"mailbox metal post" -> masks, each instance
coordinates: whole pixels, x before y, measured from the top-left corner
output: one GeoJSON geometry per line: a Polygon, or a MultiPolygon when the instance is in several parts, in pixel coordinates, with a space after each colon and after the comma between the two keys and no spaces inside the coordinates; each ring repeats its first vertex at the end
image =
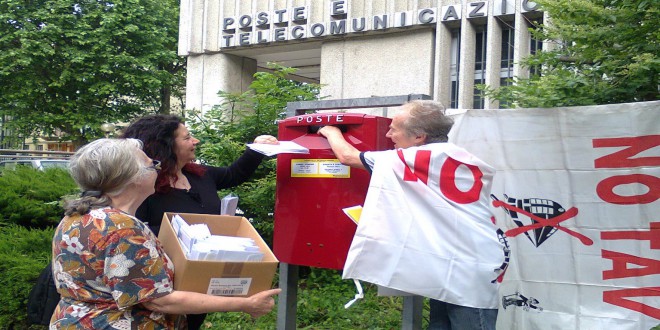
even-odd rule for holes
{"type": "MultiPolygon", "coordinates": [[[[277,326],[277,330],[296,330],[297,297],[298,285],[298,271],[299,265],[306,265],[327,268],[341,268],[343,261],[338,259],[333,261],[317,260],[309,256],[317,257],[316,255],[308,254],[299,254],[297,249],[287,243],[274,241],[274,253],[278,255],[278,246],[280,251],[285,250],[287,254],[284,258],[277,255],[280,260],[280,287],[282,291],[279,297],[277,326]],[[294,251],[297,255],[293,257],[294,251]]],[[[348,99],[313,101],[289,102],[287,106],[287,117],[304,115],[309,111],[322,110],[368,108],[388,107],[399,106],[411,100],[422,100],[431,99],[429,95],[417,94],[407,95],[348,99]]],[[[415,296],[406,296],[403,303],[402,324],[402,329],[409,330],[421,329],[423,297],[415,296]]],[[[382,131],[384,123],[370,115],[368,119],[377,124],[382,131]]],[[[278,201],[276,201],[276,215],[275,238],[277,238],[278,218],[278,201]]],[[[313,252],[330,249],[322,244],[316,247],[309,243],[312,248],[318,248],[313,252]]],[[[306,140],[316,138],[307,133],[306,140]]],[[[288,138],[297,133],[286,132],[288,138]]],[[[383,140],[386,130],[377,139],[383,140]]],[[[337,119],[333,118],[331,124],[337,124],[337,119]]],[[[278,156],[278,168],[280,167],[280,156],[278,156]]],[[[346,117],[353,116],[347,113],[346,117]]],[[[280,169],[278,169],[278,176],[280,175],[280,169]]],[[[364,182],[364,177],[359,179],[364,182]]],[[[288,157],[286,161],[292,161],[288,157]]],[[[357,173],[356,178],[361,177],[357,173]]]]}
{"type": "Polygon", "coordinates": [[[297,296],[299,270],[299,266],[286,263],[280,263],[279,276],[279,285],[282,290],[278,297],[277,328],[283,330],[283,329],[292,330],[296,329],[297,296]]]}

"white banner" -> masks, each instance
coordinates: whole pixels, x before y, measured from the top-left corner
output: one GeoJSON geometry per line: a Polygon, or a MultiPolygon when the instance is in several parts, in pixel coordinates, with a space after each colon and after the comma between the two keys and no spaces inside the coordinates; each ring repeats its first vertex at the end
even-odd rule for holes
{"type": "Polygon", "coordinates": [[[543,109],[501,110],[488,111],[471,110],[459,117],[450,135],[450,141],[466,149],[496,169],[492,190],[492,208],[498,225],[505,233],[510,252],[509,263],[499,290],[498,329],[649,329],[660,324],[660,102],[652,102],[597,106],[543,109]]]}
{"type": "Polygon", "coordinates": [[[505,258],[504,247],[500,242],[489,208],[489,195],[494,169],[464,150],[450,143],[437,143],[407,149],[367,153],[364,157],[374,159],[373,172],[364,206],[356,232],[349,250],[343,273],[344,278],[358,279],[394,289],[465,306],[484,308],[497,308],[498,302],[496,278],[500,275],[505,258]]]}

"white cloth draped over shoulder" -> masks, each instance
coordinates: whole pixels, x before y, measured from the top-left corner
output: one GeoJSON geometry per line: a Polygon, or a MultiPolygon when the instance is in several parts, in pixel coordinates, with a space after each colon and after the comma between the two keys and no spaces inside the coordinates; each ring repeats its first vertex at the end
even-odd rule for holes
{"type": "Polygon", "coordinates": [[[343,273],[344,279],[357,279],[390,288],[459,305],[480,308],[497,308],[497,282],[493,283],[504,260],[503,246],[498,239],[496,226],[491,222],[492,216],[489,209],[491,185],[495,170],[463,149],[450,143],[436,143],[404,149],[364,153],[365,159],[374,163],[371,181],[357,230],[351,245],[343,273]]]}

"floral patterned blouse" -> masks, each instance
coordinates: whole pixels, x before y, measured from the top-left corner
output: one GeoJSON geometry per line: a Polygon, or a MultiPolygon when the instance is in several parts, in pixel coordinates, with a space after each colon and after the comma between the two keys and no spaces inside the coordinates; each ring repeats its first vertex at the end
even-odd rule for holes
{"type": "Polygon", "coordinates": [[[180,329],[185,326],[185,317],[154,312],[143,307],[141,303],[170,294],[173,290],[174,266],[163,250],[158,240],[146,225],[138,219],[119,210],[107,207],[93,210],[84,215],[75,215],[63,218],[56,230],[53,241],[53,271],[56,287],[62,297],[51,319],[50,329],[180,329]]]}

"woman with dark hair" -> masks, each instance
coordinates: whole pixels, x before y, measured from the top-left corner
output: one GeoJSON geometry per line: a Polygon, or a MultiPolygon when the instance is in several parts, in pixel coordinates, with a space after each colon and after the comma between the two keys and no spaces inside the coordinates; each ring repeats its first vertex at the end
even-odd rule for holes
{"type": "Polygon", "coordinates": [[[270,312],[274,306],[272,295],[279,294],[279,289],[267,290],[246,298],[213,296],[201,293],[173,290],[173,266],[157,238],[145,224],[134,216],[136,209],[153,192],[160,162],[150,158],[141,150],[141,141],[134,139],[99,139],[84,146],[71,157],[69,168],[73,178],[83,192],[80,197],[68,200],[65,206],[65,215],[55,231],[52,249],[52,271],[56,286],[61,298],[51,318],[49,329],[186,329],[184,314],[229,311],[245,312],[256,318],[270,312]]]}
{"type": "MultiPolygon", "coordinates": [[[[207,166],[194,163],[196,146],[200,141],[192,136],[180,117],[173,115],[149,115],[136,120],[124,130],[123,137],[140,139],[144,144],[144,151],[148,156],[161,161],[161,168],[155,186],[155,193],[147,198],[137,210],[136,216],[147,223],[154,233],[158,234],[164,213],[171,212],[205,214],[220,214],[221,206],[218,190],[236,186],[246,181],[254,172],[265,156],[252,150],[248,149],[228,167],[219,167],[207,166]]],[[[189,329],[200,329],[206,315],[201,315],[188,315],[189,329]]],[[[278,144],[277,139],[269,134],[256,137],[254,143],[278,144]]]]}
{"type": "MultiPolygon", "coordinates": [[[[173,212],[207,214],[220,214],[220,199],[216,191],[236,186],[248,180],[255,171],[265,156],[249,149],[228,167],[219,167],[207,166],[194,163],[196,146],[200,141],[192,136],[180,117],[173,115],[151,115],[140,118],[124,129],[123,138],[135,138],[141,140],[144,144],[144,152],[152,158],[162,160],[161,169],[156,182],[156,193],[148,198],[140,207],[137,212],[137,217],[148,223],[154,232],[158,233],[164,212],[173,212]]],[[[277,138],[267,135],[263,135],[255,138],[254,143],[261,143],[278,144],[277,138]]]]}

